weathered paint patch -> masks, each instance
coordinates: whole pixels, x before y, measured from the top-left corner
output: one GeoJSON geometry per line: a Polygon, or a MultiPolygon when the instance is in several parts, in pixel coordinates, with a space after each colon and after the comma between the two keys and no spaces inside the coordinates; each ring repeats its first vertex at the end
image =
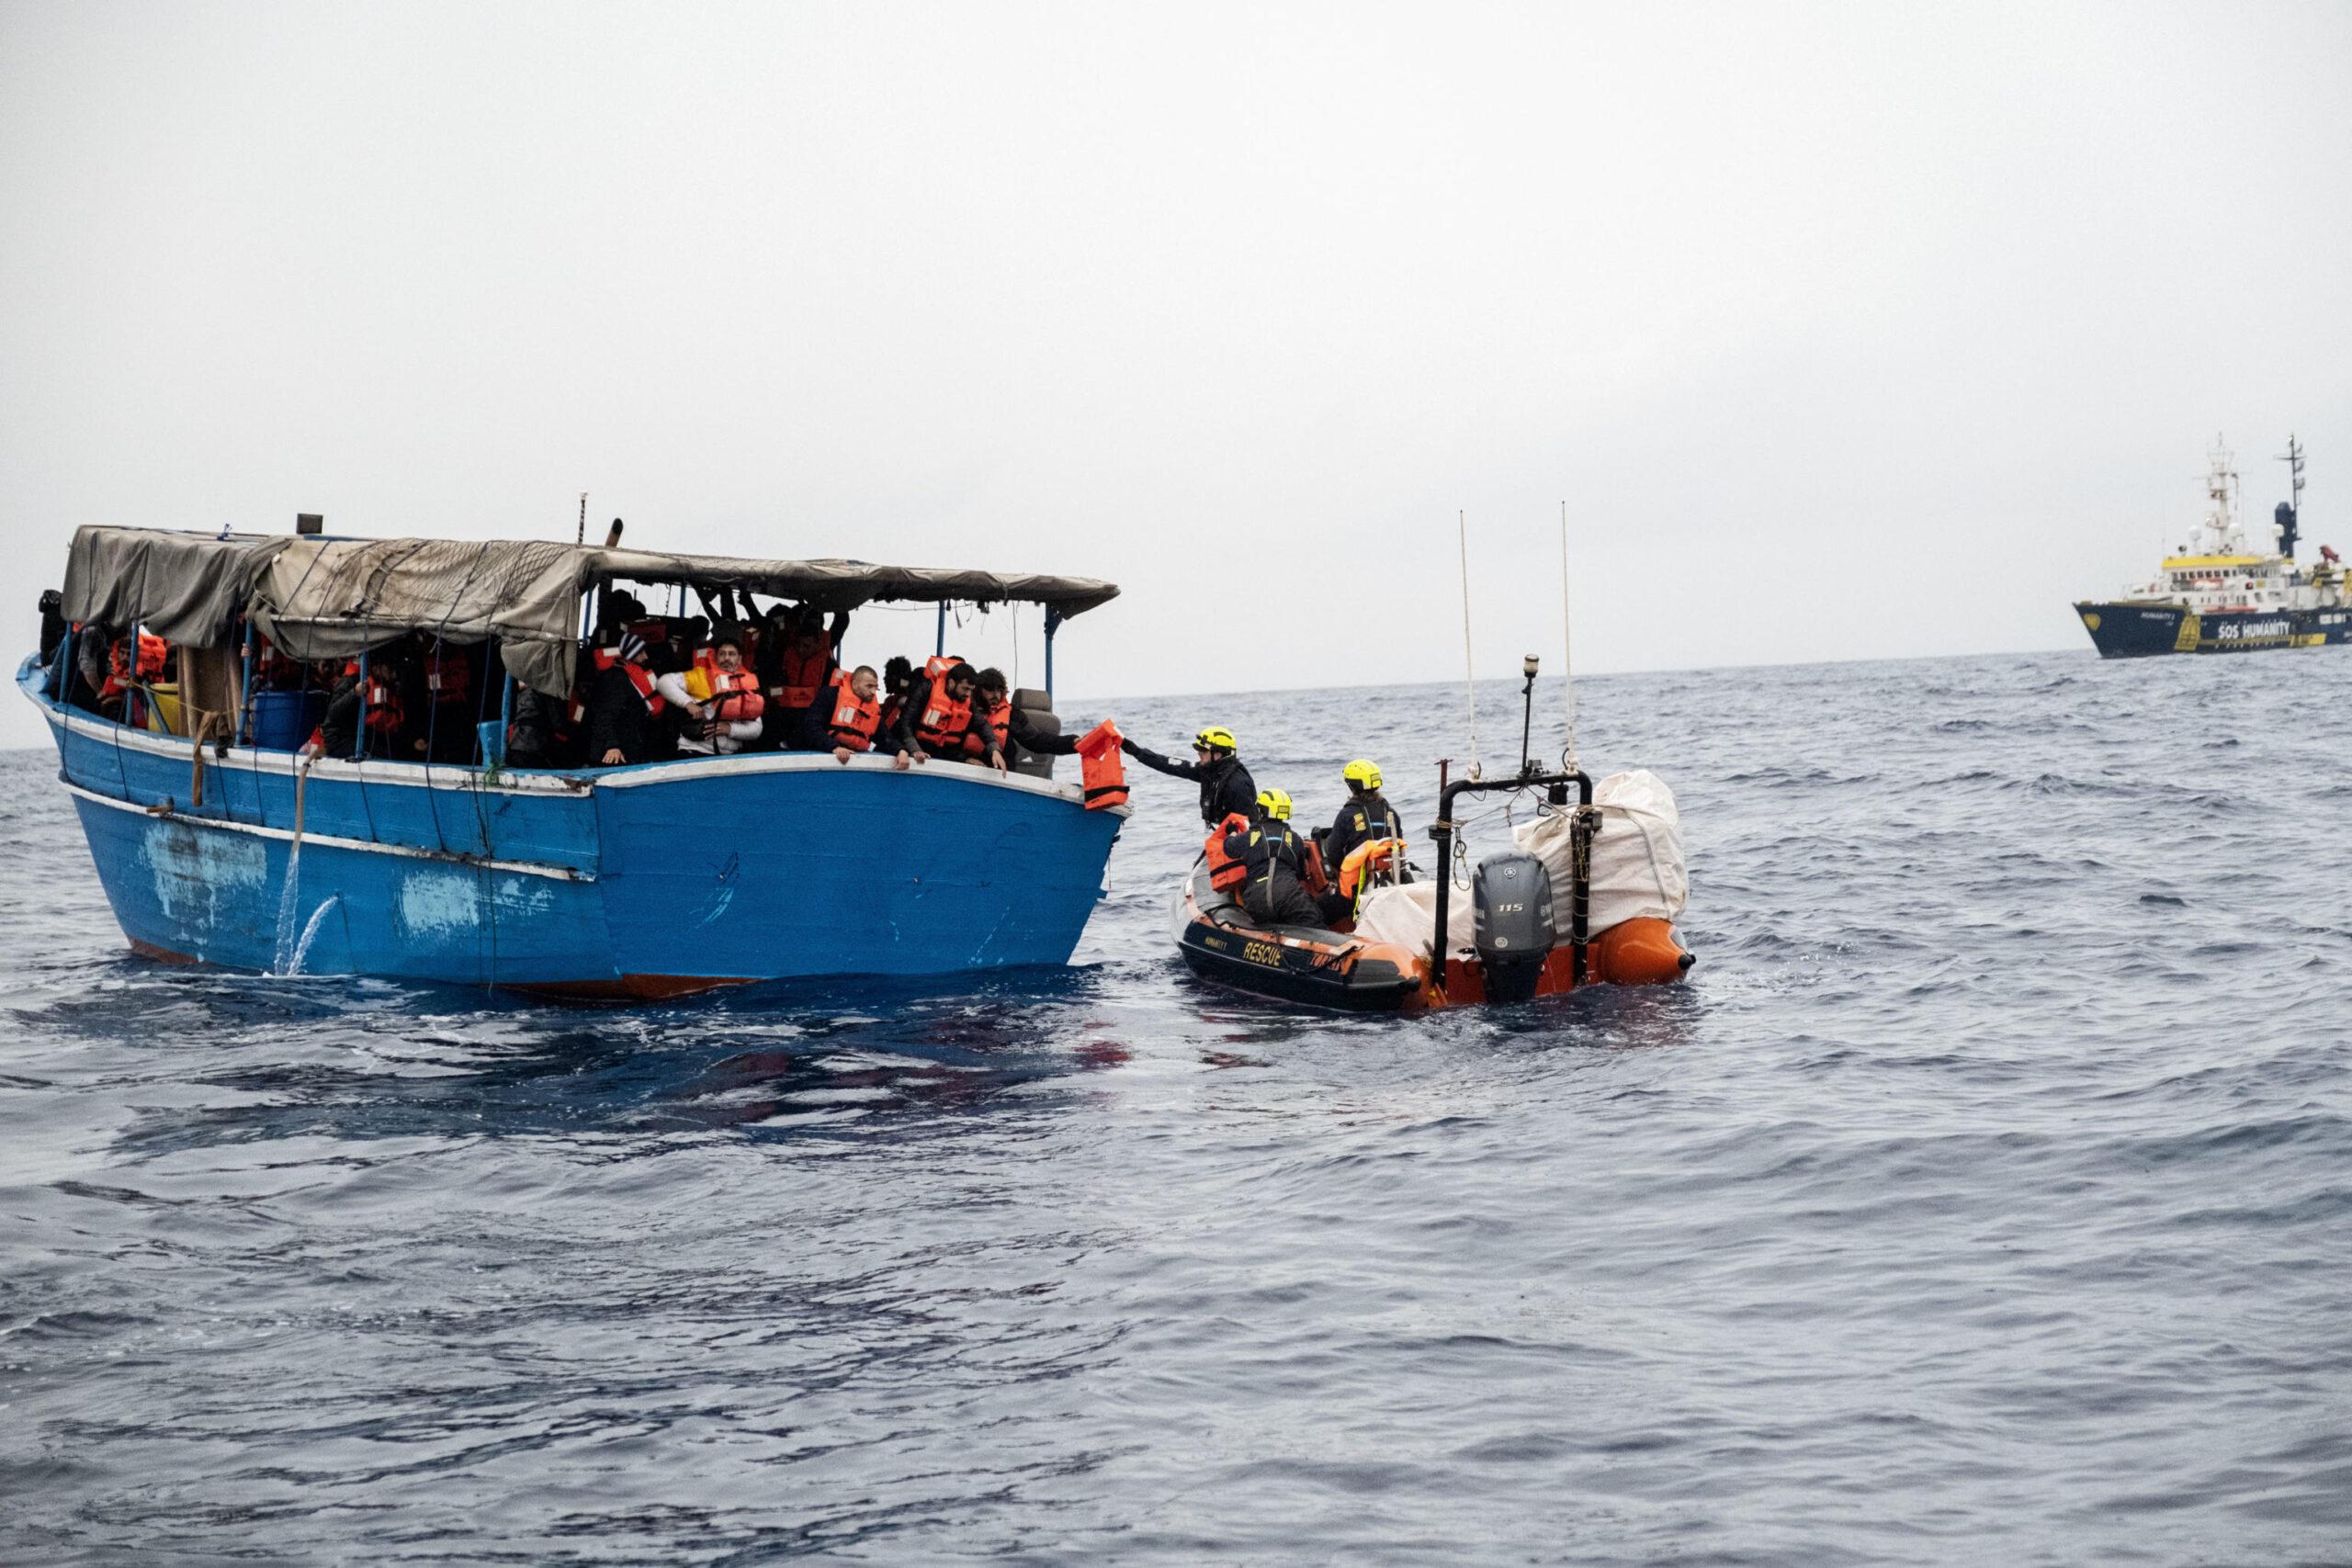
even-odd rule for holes
{"type": "Polygon", "coordinates": [[[461,932],[470,932],[480,920],[480,896],[476,875],[436,870],[409,872],[401,880],[399,897],[399,921],[407,935],[433,940],[445,940],[461,932]]]}
{"type": "Polygon", "coordinates": [[[207,935],[225,921],[242,919],[254,908],[251,899],[269,880],[266,841],[250,835],[199,828],[184,821],[158,819],[151,822],[141,841],[140,855],[151,874],[156,902],[164,919],[192,935],[207,935]]]}
{"type": "MultiPolygon", "coordinates": [[[[484,875],[477,872],[424,869],[409,872],[401,880],[398,906],[399,925],[412,938],[443,942],[460,936],[470,941],[485,923],[484,875]]],[[[542,879],[505,874],[488,877],[488,921],[525,919],[548,915],[554,907],[554,892],[542,879]]]]}

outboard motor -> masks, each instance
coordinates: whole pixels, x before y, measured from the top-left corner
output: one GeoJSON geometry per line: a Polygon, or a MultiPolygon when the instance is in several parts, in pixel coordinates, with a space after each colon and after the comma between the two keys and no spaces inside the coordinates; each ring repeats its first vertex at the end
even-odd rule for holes
{"type": "Polygon", "coordinates": [[[1492,1002],[1521,1002],[1532,999],[1543,966],[1556,942],[1550,876],[1544,863],[1532,854],[1510,850],[1487,856],[1478,865],[1474,875],[1475,944],[1484,965],[1486,997],[1492,1002]]]}

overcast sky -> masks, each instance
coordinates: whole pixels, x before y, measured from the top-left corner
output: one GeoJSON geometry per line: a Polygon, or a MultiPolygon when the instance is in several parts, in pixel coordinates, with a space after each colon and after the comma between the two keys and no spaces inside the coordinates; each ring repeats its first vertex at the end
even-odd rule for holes
{"type": "MultiPolygon", "coordinates": [[[[2088,646],[2067,604],[2143,574],[2199,511],[2206,446],[2228,434],[2258,516],[2283,495],[2287,433],[2312,448],[2309,536],[2352,547],[2352,6],[1477,6],[145,5],[0,1],[0,525],[22,646],[78,523],[283,528],[307,509],[344,533],[570,537],[581,492],[644,547],[1071,572],[1116,580],[1125,594],[1063,634],[1061,690],[1099,694],[1458,679],[1462,652],[1454,515],[1465,511],[1482,674],[1559,647],[1559,503],[1571,525],[1580,671],[2088,646]]],[[[928,615],[872,616],[851,644],[862,658],[928,642],[928,615]]],[[[28,706],[8,702],[0,744],[41,739],[28,706]]],[[[1009,638],[973,631],[974,651],[1010,660],[1009,638]]]]}

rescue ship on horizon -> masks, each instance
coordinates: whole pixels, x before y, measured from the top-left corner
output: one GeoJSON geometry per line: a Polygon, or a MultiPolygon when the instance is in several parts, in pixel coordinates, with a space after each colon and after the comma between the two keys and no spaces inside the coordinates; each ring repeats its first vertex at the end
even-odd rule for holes
{"type": "Polygon", "coordinates": [[[2256,551],[2239,517],[2240,481],[2232,453],[2217,439],[2207,479],[2208,512],[2193,536],[2161,561],[2154,578],[2131,585],[2118,599],[2078,601],[2074,606],[2100,655],[2109,658],[2318,647],[2352,641],[2352,597],[2347,597],[2344,565],[2334,548],[2321,545],[2318,562],[2307,569],[2297,562],[2304,450],[2291,435],[2280,459],[2290,465],[2291,498],[2274,508],[2270,550],[2256,551]]]}

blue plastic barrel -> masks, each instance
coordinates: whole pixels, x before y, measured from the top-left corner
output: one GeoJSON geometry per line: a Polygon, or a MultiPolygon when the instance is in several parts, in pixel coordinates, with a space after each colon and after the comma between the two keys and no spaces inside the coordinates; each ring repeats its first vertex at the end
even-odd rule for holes
{"type": "Polygon", "coordinates": [[[317,727],[329,697],[323,691],[266,691],[254,694],[252,701],[252,744],[257,748],[291,751],[300,749],[317,727]]]}

